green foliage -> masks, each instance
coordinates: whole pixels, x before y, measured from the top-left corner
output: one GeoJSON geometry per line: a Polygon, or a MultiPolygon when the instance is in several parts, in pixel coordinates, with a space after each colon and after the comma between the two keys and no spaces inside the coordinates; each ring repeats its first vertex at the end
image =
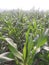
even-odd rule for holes
{"type": "Polygon", "coordinates": [[[23,52],[24,53],[19,52],[17,48],[17,45],[14,43],[13,42],[10,38],[5,38],[5,39],[8,43],[8,48],[9,48],[11,52],[14,57],[15,58],[11,58],[15,60],[17,65],[30,65],[31,64],[32,65],[33,63],[34,58],[37,50],[38,48],[44,45],[47,40],[47,39],[48,38],[44,37],[44,33],[43,36],[41,33],[41,38],[40,36],[37,42],[36,41],[37,44],[35,50],[34,47],[35,47],[34,44],[32,37],[33,36],[28,35],[30,34],[30,30],[32,30],[30,26],[29,27],[29,28],[27,32],[26,33],[26,41],[24,45],[23,52]],[[30,46],[31,46],[31,47],[30,48],[30,46]]]}
{"type": "Polygon", "coordinates": [[[4,61],[2,62],[9,61],[15,61],[17,65],[37,65],[35,64],[40,65],[48,65],[49,64],[48,60],[49,62],[49,49],[46,49],[49,48],[49,31],[48,33],[49,29],[49,21],[48,14],[45,12],[41,12],[37,11],[31,12],[27,11],[29,12],[25,11],[27,12],[22,11],[18,11],[20,10],[16,11],[15,10],[13,11],[2,12],[0,15],[0,62],[4,61]],[[45,44],[46,42],[47,44],[45,44]],[[44,46],[46,45],[46,47],[44,46]]]}

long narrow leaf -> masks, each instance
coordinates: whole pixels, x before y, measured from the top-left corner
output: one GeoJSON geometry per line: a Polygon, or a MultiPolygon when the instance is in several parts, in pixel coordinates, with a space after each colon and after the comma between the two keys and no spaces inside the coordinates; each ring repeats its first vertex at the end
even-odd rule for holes
{"type": "Polygon", "coordinates": [[[14,56],[23,61],[23,57],[22,53],[21,53],[17,50],[17,46],[10,38],[6,38],[7,43],[8,41],[8,46],[10,50],[13,54],[14,56]]]}

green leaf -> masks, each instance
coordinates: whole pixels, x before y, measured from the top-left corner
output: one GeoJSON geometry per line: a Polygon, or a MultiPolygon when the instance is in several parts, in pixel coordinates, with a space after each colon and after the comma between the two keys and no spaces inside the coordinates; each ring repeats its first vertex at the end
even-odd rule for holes
{"type": "Polygon", "coordinates": [[[26,45],[25,43],[23,50],[23,57],[25,61],[26,58],[26,45]]]}
{"type": "Polygon", "coordinates": [[[7,43],[8,41],[8,46],[13,55],[19,59],[23,61],[23,57],[22,53],[20,53],[17,49],[17,45],[11,40],[13,39],[7,38],[6,39],[7,43]]]}
{"type": "Polygon", "coordinates": [[[33,19],[33,24],[35,30],[37,27],[36,21],[37,20],[33,19]]]}
{"type": "Polygon", "coordinates": [[[31,34],[29,37],[28,48],[28,53],[29,55],[32,49],[33,49],[34,45],[31,34]]]}
{"type": "Polygon", "coordinates": [[[36,47],[38,48],[44,45],[47,41],[47,35],[46,37],[43,33],[38,39],[37,42],[37,46],[36,47]]]}
{"type": "Polygon", "coordinates": [[[6,52],[1,54],[0,55],[0,62],[11,61],[15,59],[11,58],[12,57],[13,57],[11,53],[10,52],[6,52]],[[12,56],[9,56],[10,55],[12,56]]]}

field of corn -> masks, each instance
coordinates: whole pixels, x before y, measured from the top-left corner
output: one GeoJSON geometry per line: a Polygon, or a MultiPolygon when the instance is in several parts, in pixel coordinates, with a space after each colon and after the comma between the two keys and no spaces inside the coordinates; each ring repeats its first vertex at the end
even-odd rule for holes
{"type": "Polygon", "coordinates": [[[29,11],[15,10],[10,10],[12,11],[8,11],[0,12],[0,65],[49,65],[49,11],[45,11],[47,12],[37,10],[35,11],[36,10],[29,11]]]}

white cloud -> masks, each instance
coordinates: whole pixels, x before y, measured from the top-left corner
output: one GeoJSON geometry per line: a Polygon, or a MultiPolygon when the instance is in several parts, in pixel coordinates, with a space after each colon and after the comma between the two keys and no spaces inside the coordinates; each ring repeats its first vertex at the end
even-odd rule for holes
{"type": "Polygon", "coordinates": [[[0,0],[0,8],[3,9],[15,9],[20,8],[18,9],[28,10],[34,7],[37,9],[39,8],[44,10],[48,10],[49,8],[49,0],[0,0]]]}

